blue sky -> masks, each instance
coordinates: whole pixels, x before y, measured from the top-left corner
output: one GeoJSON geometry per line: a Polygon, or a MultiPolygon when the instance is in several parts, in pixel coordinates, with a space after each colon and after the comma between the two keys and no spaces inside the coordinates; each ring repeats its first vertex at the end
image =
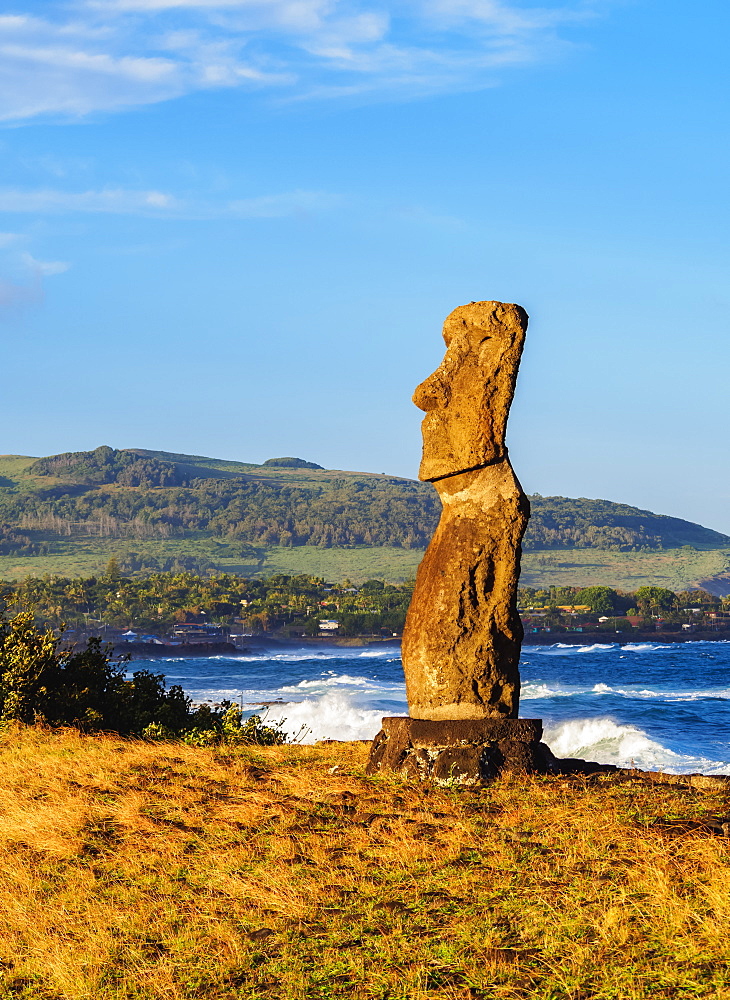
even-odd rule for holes
{"type": "Polygon", "coordinates": [[[724,435],[728,364],[728,5],[717,0],[568,0],[539,3],[483,0],[98,0],[61,4],[23,2],[0,14],[0,333],[3,345],[3,452],[40,455],[99,446],[136,446],[256,461],[287,453],[328,466],[415,476],[420,452],[419,415],[409,395],[442,357],[441,322],[453,307],[476,298],[517,301],[532,318],[508,439],[515,467],[529,492],[609,498],[696,520],[730,533],[730,492],[724,435]]]}

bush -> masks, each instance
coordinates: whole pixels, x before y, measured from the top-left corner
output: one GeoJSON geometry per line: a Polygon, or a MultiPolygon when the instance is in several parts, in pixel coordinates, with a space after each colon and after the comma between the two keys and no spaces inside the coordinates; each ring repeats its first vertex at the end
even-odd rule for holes
{"type": "Polygon", "coordinates": [[[59,649],[60,640],[52,630],[38,628],[31,611],[21,610],[12,615],[0,608],[0,720],[27,723],[43,722],[52,726],[71,725],[86,731],[110,731],[152,739],[184,738],[195,745],[240,744],[276,745],[287,741],[280,722],[268,724],[257,714],[243,721],[241,709],[226,703],[217,713],[205,705],[193,710],[191,701],[177,684],[166,690],[164,675],[145,670],[134,671],[131,681],[125,674],[128,657],[112,660],[113,649],[96,638],[89,638],[85,649],[78,651],[59,649]]]}
{"type": "Polygon", "coordinates": [[[236,705],[228,705],[222,715],[218,717],[208,709],[210,716],[210,725],[196,726],[182,738],[186,744],[198,746],[225,745],[254,745],[265,746],[280,745],[287,742],[287,736],[281,728],[284,720],[268,724],[260,715],[254,714],[244,721],[242,717],[242,710],[236,705]]]}

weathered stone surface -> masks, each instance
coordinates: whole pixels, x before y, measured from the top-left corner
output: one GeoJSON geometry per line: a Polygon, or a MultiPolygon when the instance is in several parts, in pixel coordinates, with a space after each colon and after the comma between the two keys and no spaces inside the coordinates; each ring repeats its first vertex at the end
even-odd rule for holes
{"type": "Polygon", "coordinates": [[[508,739],[529,742],[540,741],[542,734],[542,721],[537,719],[524,719],[516,720],[500,718],[487,718],[476,720],[426,720],[416,719],[405,716],[396,716],[382,718],[382,729],[387,736],[399,739],[406,735],[413,746],[421,747],[458,745],[460,743],[478,743],[508,739]]]}
{"type": "Polygon", "coordinates": [[[410,778],[468,785],[475,785],[490,781],[504,774],[586,775],[617,772],[617,767],[579,760],[555,758],[548,746],[540,741],[542,726],[540,720],[528,719],[519,720],[501,719],[429,721],[403,717],[387,717],[382,720],[382,729],[373,741],[366,770],[370,775],[382,770],[393,771],[410,778]]]}
{"type": "Polygon", "coordinates": [[[410,715],[415,719],[456,720],[517,716],[519,697],[518,660],[523,629],[515,607],[522,539],[529,514],[529,504],[510,465],[504,443],[507,418],[512,399],[528,316],[519,306],[494,302],[477,302],[456,309],[445,321],[446,356],[437,370],[416,389],[413,402],[427,412],[422,425],[424,449],[419,478],[433,481],[443,505],[440,523],[421,564],[403,636],[402,651],[410,715]]]}
{"type": "Polygon", "coordinates": [[[546,773],[554,759],[545,745],[540,742],[542,727],[540,720],[520,720],[498,719],[429,721],[402,717],[387,717],[382,720],[382,729],[373,742],[366,773],[389,770],[423,780],[447,781],[470,785],[490,780],[503,773],[546,773]]]}

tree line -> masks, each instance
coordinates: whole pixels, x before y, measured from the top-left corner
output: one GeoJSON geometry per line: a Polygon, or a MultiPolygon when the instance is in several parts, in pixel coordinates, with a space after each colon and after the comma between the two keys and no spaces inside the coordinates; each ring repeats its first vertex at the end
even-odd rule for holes
{"type": "Polygon", "coordinates": [[[633,592],[622,592],[606,586],[592,586],[587,588],[563,587],[535,588],[519,588],[519,605],[523,619],[534,625],[538,623],[554,629],[573,627],[590,623],[591,627],[600,629],[601,625],[594,620],[599,616],[610,619],[607,626],[613,631],[628,631],[636,625],[646,629],[654,629],[658,618],[664,630],[679,631],[684,624],[705,625],[710,621],[716,626],[717,611],[730,612],[730,597],[721,598],[701,589],[686,590],[675,592],[658,586],[644,586],[633,592]]]}
{"type": "Polygon", "coordinates": [[[320,620],[336,617],[340,624],[339,635],[368,635],[401,631],[412,591],[412,584],[390,584],[371,579],[357,589],[347,580],[339,584],[327,583],[323,578],[304,574],[295,576],[275,575],[263,580],[227,574],[202,576],[189,572],[158,573],[142,578],[124,578],[115,559],[111,559],[102,577],[72,578],[57,576],[29,577],[17,584],[3,584],[8,600],[34,610],[37,622],[101,633],[105,625],[122,630],[130,627],[155,634],[168,632],[173,626],[185,623],[235,625],[247,631],[259,633],[290,628],[297,633],[318,634],[320,620]]]}
{"type": "MultiPolygon", "coordinates": [[[[104,626],[161,634],[182,623],[225,625],[255,633],[278,632],[317,635],[321,619],[337,619],[341,635],[401,634],[414,584],[392,584],[373,579],[356,588],[347,580],[334,584],[314,575],[275,575],[262,579],[225,574],[200,575],[188,571],[151,574],[142,578],[126,578],[113,558],[102,576],[82,578],[56,576],[30,577],[19,583],[3,585],[9,601],[33,609],[38,623],[100,632],[104,626]]],[[[686,608],[699,608],[701,617],[729,604],[730,599],[721,599],[702,590],[673,591],[659,587],[643,587],[634,592],[622,592],[606,586],[587,587],[519,588],[518,605],[525,618],[538,613],[549,624],[574,624],[604,616],[620,618],[639,616],[648,627],[659,616],[667,623],[687,621],[686,608]],[[577,616],[566,613],[564,608],[589,608],[577,616]]]]}
{"type": "MultiPolygon", "coordinates": [[[[88,535],[115,538],[172,538],[198,531],[257,547],[310,545],[319,547],[384,546],[425,549],[439,520],[440,504],[432,485],[404,479],[323,473],[321,480],[289,484],[248,474],[223,478],[191,478],[181,464],[104,447],[91,452],[67,453],[35,461],[29,470],[38,489],[0,487],[0,555],[39,555],[55,536],[88,535]],[[64,480],[42,486],[45,477],[64,480]]],[[[730,544],[728,536],[686,521],[603,500],[535,496],[531,497],[532,514],[524,542],[525,550],[595,548],[628,551],[688,546],[711,547],[730,544]]],[[[289,461],[311,466],[296,459],[276,459],[274,463],[289,461]]]]}

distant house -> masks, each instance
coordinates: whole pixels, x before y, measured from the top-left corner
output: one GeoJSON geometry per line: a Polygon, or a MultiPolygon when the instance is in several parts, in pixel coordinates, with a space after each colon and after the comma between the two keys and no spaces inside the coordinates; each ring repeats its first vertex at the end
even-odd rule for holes
{"type": "Polygon", "coordinates": [[[325,631],[333,631],[339,629],[339,622],[335,620],[321,620],[319,623],[319,629],[325,631]]]}
{"type": "Polygon", "coordinates": [[[221,626],[202,624],[187,623],[176,627],[172,630],[171,637],[179,642],[187,645],[208,643],[225,639],[226,634],[221,626]]]}

